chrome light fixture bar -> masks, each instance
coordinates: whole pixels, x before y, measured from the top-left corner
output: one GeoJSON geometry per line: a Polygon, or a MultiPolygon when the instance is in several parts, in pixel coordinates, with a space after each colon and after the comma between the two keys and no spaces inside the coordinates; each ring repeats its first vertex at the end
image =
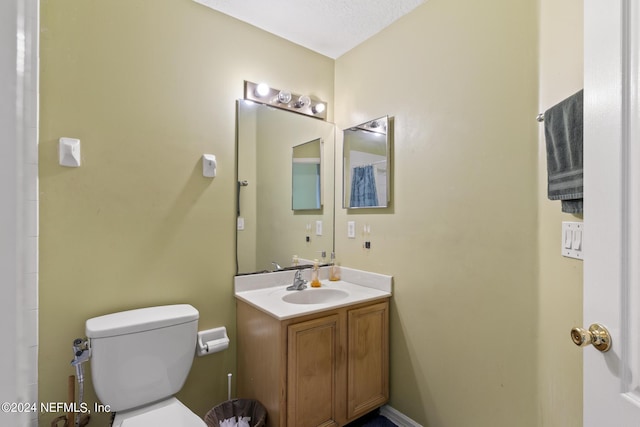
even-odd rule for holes
{"type": "Polygon", "coordinates": [[[270,87],[263,83],[258,84],[244,80],[244,99],[272,106],[278,108],[321,119],[326,120],[327,103],[321,100],[305,95],[294,94],[285,90],[281,90],[270,87]]]}

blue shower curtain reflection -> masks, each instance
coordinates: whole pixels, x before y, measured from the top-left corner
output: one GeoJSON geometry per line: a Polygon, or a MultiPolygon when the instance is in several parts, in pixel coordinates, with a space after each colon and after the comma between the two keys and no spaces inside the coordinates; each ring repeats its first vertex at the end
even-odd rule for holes
{"type": "Polygon", "coordinates": [[[374,170],[372,165],[367,165],[365,166],[357,166],[353,168],[352,173],[351,188],[350,203],[350,207],[371,207],[378,206],[378,200],[374,175],[374,170]]]}

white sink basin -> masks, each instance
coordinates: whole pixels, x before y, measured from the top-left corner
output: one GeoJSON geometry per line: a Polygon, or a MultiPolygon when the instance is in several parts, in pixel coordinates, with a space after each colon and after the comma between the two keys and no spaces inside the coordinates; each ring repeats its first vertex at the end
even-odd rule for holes
{"type": "Polygon", "coordinates": [[[349,296],[349,293],[342,290],[322,288],[318,289],[308,288],[301,291],[292,291],[281,298],[284,302],[295,304],[318,304],[336,302],[349,296]]]}
{"type": "Polygon", "coordinates": [[[321,288],[315,288],[309,287],[301,291],[289,291],[285,289],[292,283],[294,272],[290,271],[251,275],[235,276],[235,298],[279,320],[289,319],[384,298],[389,298],[392,294],[392,277],[345,268],[342,269],[343,280],[333,282],[326,279],[321,279],[321,288]],[[349,274],[355,279],[355,283],[343,279],[349,274]]]}

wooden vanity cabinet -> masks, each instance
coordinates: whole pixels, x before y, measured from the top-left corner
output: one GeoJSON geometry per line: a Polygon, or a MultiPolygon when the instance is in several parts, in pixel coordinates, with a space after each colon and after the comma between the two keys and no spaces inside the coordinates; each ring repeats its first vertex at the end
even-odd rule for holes
{"type": "Polygon", "coordinates": [[[272,427],[292,427],[341,426],[388,402],[388,356],[389,348],[388,335],[388,298],[280,321],[241,301],[237,301],[238,370],[237,379],[238,396],[257,399],[265,406],[268,412],[267,426],[272,427]]]}
{"type": "Polygon", "coordinates": [[[333,314],[319,318],[291,324],[287,327],[288,335],[287,353],[286,426],[339,426],[339,390],[338,381],[341,362],[340,323],[340,314],[333,314]]]}
{"type": "Polygon", "coordinates": [[[351,420],[363,415],[387,402],[389,397],[389,362],[388,301],[353,309],[347,311],[348,321],[347,387],[347,418],[351,420]]]}

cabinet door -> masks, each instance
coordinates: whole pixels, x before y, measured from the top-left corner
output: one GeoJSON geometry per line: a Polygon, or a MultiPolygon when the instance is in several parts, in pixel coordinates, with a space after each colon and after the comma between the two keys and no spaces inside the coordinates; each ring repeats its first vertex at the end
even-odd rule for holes
{"type": "Polygon", "coordinates": [[[287,392],[287,427],[297,427],[337,426],[336,415],[337,366],[339,342],[339,316],[338,314],[290,325],[288,329],[287,392]]]}
{"type": "Polygon", "coordinates": [[[388,302],[384,302],[348,311],[348,386],[347,411],[348,419],[352,419],[368,412],[388,402],[389,386],[388,374],[389,370],[388,343],[388,302]]]}

